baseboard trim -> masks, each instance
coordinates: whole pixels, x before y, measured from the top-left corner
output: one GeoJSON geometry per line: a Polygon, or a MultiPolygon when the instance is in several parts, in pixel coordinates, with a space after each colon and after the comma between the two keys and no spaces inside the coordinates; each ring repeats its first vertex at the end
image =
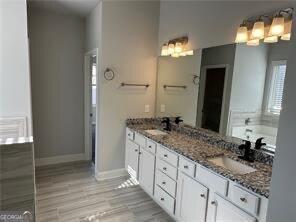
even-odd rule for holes
{"type": "Polygon", "coordinates": [[[95,174],[95,178],[99,181],[105,180],[108,179],[112,179],[118,177],[120,177],[128,175],[127,171],[123,168],[122,169],[118,169],[109,171],[106,171],[98,173],[95,174]]]}
{"type": "Polygon", "coordinates": [[[43,166],[55,164],[70,162],[77,161],[86,160],[84,152],[80,154],[76,154],[66,155],[56,156],[45,158],[36,158],[35,161],[35,166],[43,166]]]}

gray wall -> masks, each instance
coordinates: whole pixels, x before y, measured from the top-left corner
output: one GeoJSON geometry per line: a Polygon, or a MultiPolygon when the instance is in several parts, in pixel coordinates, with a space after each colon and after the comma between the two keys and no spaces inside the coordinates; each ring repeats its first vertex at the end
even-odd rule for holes
{"type": "Polygon", "coordinates": [[[0,80],[0,118],[5,117],[26,117],[28,129],[27,135],[32,137],[31,99],[30,84],[28,47],[27,30],[27,15],[26,0],[20,0],[18,1],[0,1],[0,80]]]}
{"type": "Polygon", "coordinates": [[[107,171],[124,168],[125,136],[125,120],[130,117],[150,117],[154,116],[155,90],[157,59],[158,26],[159,22],[159,2],[153,1],[143,1],[139,2],[131,1],[126,1],[122,2],[116,1],[107,2],[103,1],[97,7],[90,16],[86,21],[92,23],[85,26],[87,27],[97,29],[99,36],[89,36],[91,32],[87,32],[86,43],[87,48],[99,47],[99,58],[100,78],[98,94],[99,106],[97,120],[98,127],[97,168],[97,172],[107,171]],[[120,87],[120,82],[145,83],[150,83],[150,88],[120,87]],[[107,81],[101,76],[106,67],[111,67],[115,72],[115,78],[111,81],[107,81]],[[145,105],[149,105],[151,110],[147,113],[144,112],[145,105]],[[102,18],[93,22],[95,18],[102,18]]]}
{"type": "Polygon", "coordinates": [[[232,84],[231,94],[230,109],[232,111],[241,111],[245,112],[252,111],[261,111],[263,98],[264,89],[266,73],[268,53],[268,45],[262,45],[255,47],[244,45],[237,45],[235,55],[235,59],[233,75],[232,84]]]}
{"type": "MultiPolygon", "coordinates": [[[[275,159],[273,170],[273,175],[271,185],[271,192],[267,222],[292,221],[296,221],[295,208],[296,210],[296,194],[295,190],[296,184],[295,170],[296,166],[295,160],[296,152],[295,146],[296,128],[296,117],[295,119],[296,107],[295,93],[296,77],[295,73],[296,67],[295,59],[296,57],[296,48],[291,46],[289,57],[286,76],[283,103],[283,107],[280,118],[277,140],[275,159]]],[[[296,41],[296,19],[294,19],[293,34],[293,41],[296,41]]]]}
{"type": "Polygon", "coordinates": [[[51,12],[30,10],[29,15],[29,27],[31,62],[33,115],[34,123],[34,134],[36,158],[41,158],[73,154],[79,154],[84,153],[84,76],[83,72],[84,50],[84,21],[79,18],[57,14],[51,12]]]}

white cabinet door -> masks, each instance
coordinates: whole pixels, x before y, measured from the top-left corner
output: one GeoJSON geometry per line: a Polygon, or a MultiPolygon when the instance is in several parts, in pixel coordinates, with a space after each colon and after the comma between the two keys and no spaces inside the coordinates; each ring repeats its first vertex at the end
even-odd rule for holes
{"type": "Polygon", "coordinates": [[[139,154],[139,145],[136,144],[127,138],[126,139],[126,149],[125,166],[127,171],[133,179],[138,179],[138,172],[139,154]]]}
{"type": "Polygon", "coordinates": [[[177,194],[177,200],[176,215],[180,221],[185,222],[204,222],[206,217],[206,212],[208,192],[208,188],[205,187],[195,180],[184,174],[180,173],[178,181],[177,194]]]}
{"type": "Polygon", "coordinates": [[[256,222],[256,218],[251,216],[244,211],[237,207],[235,205],[216,194],[215,193],[216,207],[216,211],[215,222],[256,222]]]}
{"type": "Polygon", "coordinates": [[[139,167],[139,182],[141,187],[147,192],[151,195],[153,195],[154,182],[155,164],[155,155],[152,154],[147,151],[143,148],[142,147],[140,152],[139,167]]]}

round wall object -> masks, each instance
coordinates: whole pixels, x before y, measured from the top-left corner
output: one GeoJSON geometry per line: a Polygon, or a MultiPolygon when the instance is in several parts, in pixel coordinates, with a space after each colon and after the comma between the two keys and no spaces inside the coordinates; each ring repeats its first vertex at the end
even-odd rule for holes
{"type": "Polygon", "coordinates": [[[106,68],[105,72],[104,70],[104,75],[105,79],[109,81],[114,79],[114,75],[115,77],[114,72],[112,69],[108,68],[106,68]]]}

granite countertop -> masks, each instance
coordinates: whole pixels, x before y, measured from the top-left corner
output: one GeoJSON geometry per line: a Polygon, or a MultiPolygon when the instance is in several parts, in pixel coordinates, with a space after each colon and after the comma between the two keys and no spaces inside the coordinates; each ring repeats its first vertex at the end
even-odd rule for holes
{"type": "Polygon", "coordinates": [[[132,124],[127,121],[127,126],[131,129],[141,134],[142,134],[160,144],[190,159],[195,162],[200,164],[213,171],[229,179],[254,192],[267,198],[269,197],[269,193],[271,178],[272,166],[267,164],[263,162],[256,161],[252,163],[242,160],[238,158],[238,154],[233,152],[232,150],[228,150],[205,142],[182,133],[178,131],[173,130],[166,135],[159,136],[161,135],[154,136],[144,131],[150,129],[161,129],[160,125],[153,123],[140,123],[132,124]],[[252,167],[256,169],[256,171],[249,173],[243,175],[234,173],[233,172],[222,167],[215,165],[206,159],[220,156],[224,155],[235,160],[252,167]]]}

